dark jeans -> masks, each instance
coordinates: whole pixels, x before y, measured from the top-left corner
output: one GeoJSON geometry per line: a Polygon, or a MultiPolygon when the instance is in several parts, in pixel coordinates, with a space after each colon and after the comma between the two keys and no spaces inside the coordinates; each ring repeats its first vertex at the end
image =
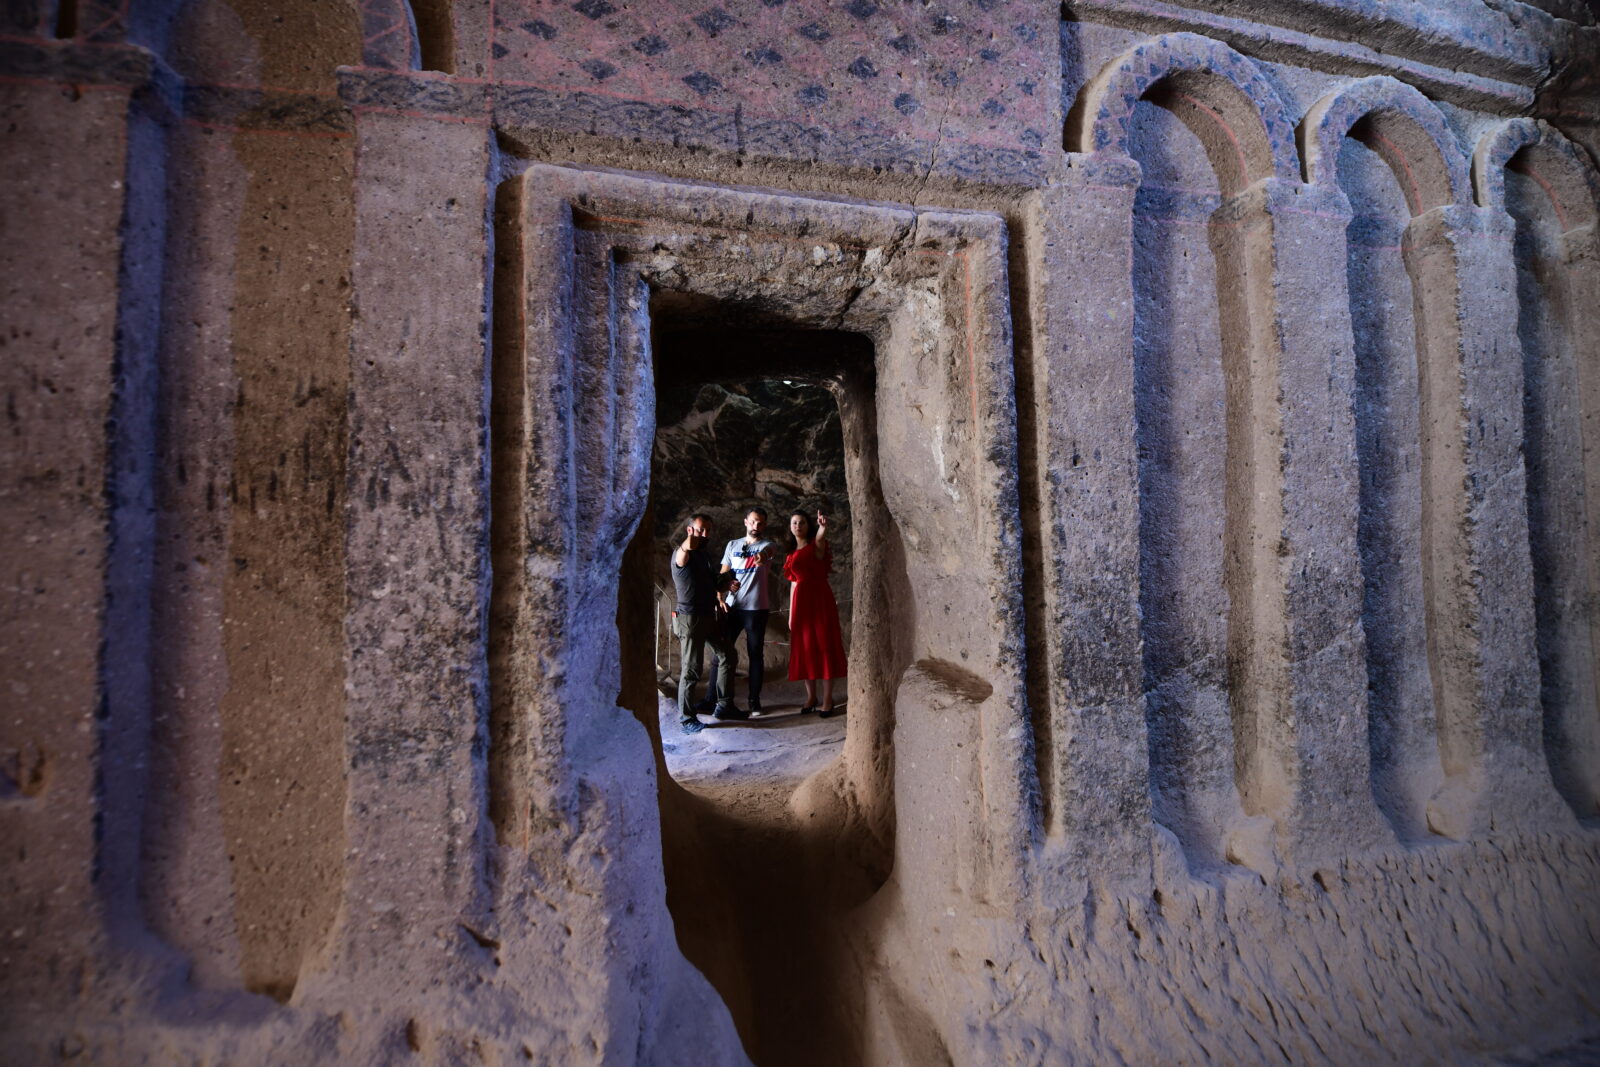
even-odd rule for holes
{"type": "Polygon", "coordinates": [[[728,683],[724,689],[722,681],[722,665],[719,661],[716,679],[711,684],[710,697],[715,703],[721,693],[726,693],[727,699],[732,700],[732,674],[737,662],[737,636],[743,631],[749,661],[748,678],[749,697],[752,702],[759,701],[764,679],[764,663],[763,654],[764,638],[770,614],[769,610],[736,609],[729,609],[725,625],[728,650],[728,683]]]}
{"type": "Polygon", "coordinates": [[[674,613],[672,621],[673,632],[680,640],[681,671],[679,680],[678,705],[681,719],[694,718],[692,691],[699,680],[705,647],[710,646],[717,656],[716,678],[711,687],[712,700],[720,707],[725,704],[715,696],[718,687],[731,695],[733,671],[732,647],[718,619],[713,614],[692,614],[674,613]]]}

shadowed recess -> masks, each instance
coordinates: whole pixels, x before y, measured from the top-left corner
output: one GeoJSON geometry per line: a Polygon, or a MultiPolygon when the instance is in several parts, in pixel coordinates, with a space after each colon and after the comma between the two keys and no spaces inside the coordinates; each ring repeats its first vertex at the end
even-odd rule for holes
{"type": "MultiPolygon", "coordinates": [[[[854,984],[848,947],[836,941],[834,917],[865,901],[889,874],[887,842],[873,840],[837,806],[837,786],[852,755],[841,742],[847,727],[889,740],[873,727],[873,695],[838,685],[835,698],[848,709],[844,720],[798,716],[799,686],[786,679],[786,616],[775,610],[768,627],[763,719],[737,724],[712,723],[698,735],[684,736],[676,725],[677,642],[661,632],[671,621],[660,609],[667,560],[689,512],[707,511],[716,524],[710,547],[717,557],[726,541],[742,534],[742,516],[751,502],[768,506],[769,536],[788,549],[786,500],[809,509],[828,507],[840,542],[833,586],[846,616],[855,592],[878,589],[894,557],[881,551],[876,534],[887,520],[877,485],[871,425],[873,345],[859,334],[787,328],[772,317],[682,294],[657,294],[652,305],[659,422],[651,508],[624,557],[618,624],[622,647],[623,701],[650,731],[656,752],[667,896],[683,953],[710,979],[731,1011],[748,1053],[763,1065],[851,1060],[847,1006],[829,992],[854,984]],[[852,568],[852,544],[873,549],[852,568]],[[747,449],[758,458],[754,465],[738,461],[747,449]]],[[[884,649],[864,646],[861,627],[872,633],[895,609],[881,594],[862,598],[850,647],[852,673],[884,649]]],[[[735,702],[745,707],[748,678],[735,678],[735,702]]],[[[787,606],[786,587],[780,582],[773,606],[787,606]]],[[[871,762],[891,758],[885,749],[866,755],[871,762]]],[[[714,673],[709,651],[701,677],[714,673]]]]}

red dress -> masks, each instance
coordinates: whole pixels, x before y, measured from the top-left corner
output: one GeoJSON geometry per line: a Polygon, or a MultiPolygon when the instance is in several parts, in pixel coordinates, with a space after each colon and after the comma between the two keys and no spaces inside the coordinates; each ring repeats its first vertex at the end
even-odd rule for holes
{"type": "Polygon", "coordinates": [[[784,565],[784,577],[794,584],[791,606],[789,680],[842,678],[846,676],[846,662],[836,601],[828,582],[831,565],[830,557],[819,556],[814,541],[790,553],[784,565]]]}

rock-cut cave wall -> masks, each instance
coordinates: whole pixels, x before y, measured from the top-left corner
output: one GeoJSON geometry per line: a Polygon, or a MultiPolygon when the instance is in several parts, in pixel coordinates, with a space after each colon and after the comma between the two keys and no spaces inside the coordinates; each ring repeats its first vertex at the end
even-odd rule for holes
{"type": "Polygon", "coordinates": [[[8,445],[0,454],[5,714],[0,719],[0,1010],[7,1057],[19,1062],[842,1063],[1437,1061],[1543,1055],[1600,1031],[1600,718],[1599,578],[1600,26],[1578,0],[1299,0],[1254,8],[1231,0],[282,0],[20,0],[0,13],[0,341],[8,445]],[[639,552],[663,401],[684,381],[826,383],[839,429],[837,483],[852,531],[849,728],[838,758],[795,790],[773,832],[744,855],[664,771],[639,552]],[[673,917],[703,906],[775,959],[720,953],[714,987],[679,949],[673,917]],[[687,344],[695,330],[743,337],[737,368],[687,344]],[[719,873],[782,889],[770,899],[719,892],[719,873]]]}

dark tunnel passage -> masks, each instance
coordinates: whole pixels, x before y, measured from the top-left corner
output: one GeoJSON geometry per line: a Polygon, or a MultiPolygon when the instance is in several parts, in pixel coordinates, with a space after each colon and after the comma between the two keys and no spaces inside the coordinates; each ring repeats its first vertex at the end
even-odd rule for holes
{"type": "MultiPolygon", "coordinates": [[[[749,1056],[762,1065],[852,1061],[855,957],[841,935],[844,916],[871,896],[889,875],[892,847],[892,694],[860,683],[898,675],[903,665],[873,663],[892,645],[875,637],[896,622],[889,587],[907,580],[897,554],[861,550],[880,541],[890,518],[878,487],[871,341],[854,333],[782,328],[704,328],[700,312],[691,328],[673,303],[653,305],[652,344],[656,368],[658,436],[650,505],[624,558],[618,619],[624,668],[622,701],[650,731],[656,760],[668,904],[683,952],[710,980],[730,1009],[749,1056]],[[837,693],[846,714],[827,720],[798,713],[800,683],[786,681],[786,584],[778,570],[761,720],[734,724],[708,719],[705,731],[685,738],[676,727],[677,641],[662,638],[658,595],[668,558],[689,512],[707,510],[718,522],[710,544],[719,558],[724,542],[742,534],[742,511],[756,501],[769,508],[771,537],[787,552],[789,510],[828,508],[838,556],[833,580],[850,655],[850,676],[837,693]],[[662,443],[686,423],[702,428],[714,418],[735,441],[708,450],[704,433],[662,443]],[[751,440],[765,464],[735,461],[751,440]],[[862,802],[860,782],[879,794],[862,802]]],[[[734,681],[738,704],[747,704],[748,671],[734,681]]]]}

